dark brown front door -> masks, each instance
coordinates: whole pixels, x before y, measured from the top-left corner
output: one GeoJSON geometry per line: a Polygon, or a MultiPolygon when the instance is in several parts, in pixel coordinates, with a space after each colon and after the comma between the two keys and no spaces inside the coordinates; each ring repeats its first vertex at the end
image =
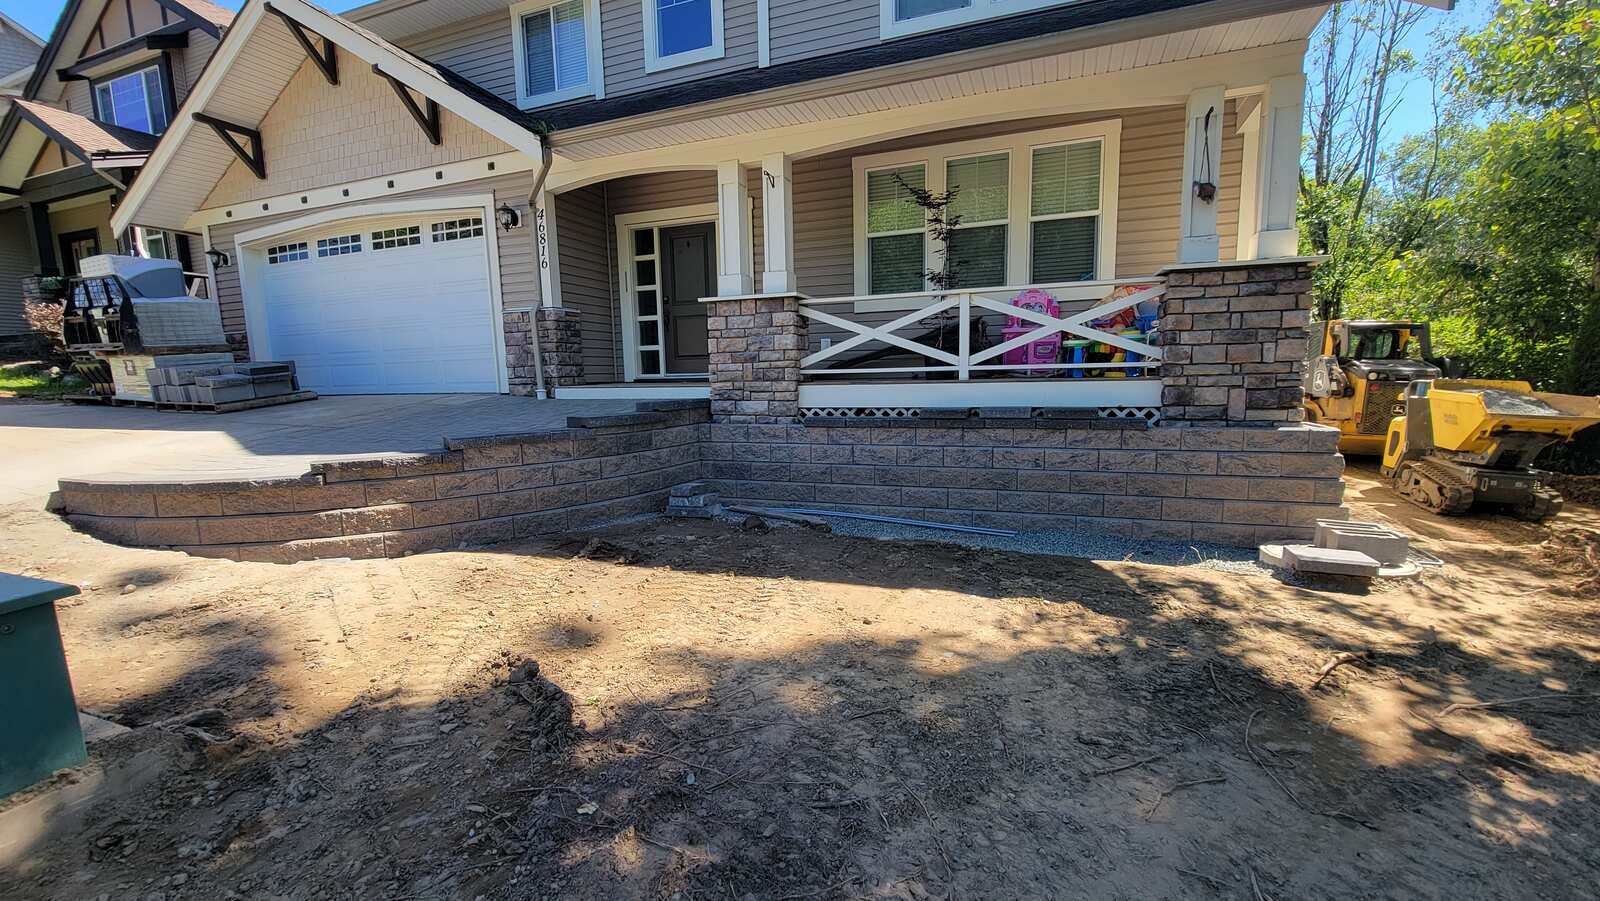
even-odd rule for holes
{"type": "Polygon", "coordinates": [[[710,222],[661,229],[663,304],[666,315],[666,370],[668,374],[708,372],[708,346],[705,305],[699,300],[715,295],[715,226],[710,222]]]}
{"type": "Polygon", "coordinates": [[[59,238],[61,253],[61,265],[65,275],[74,276],[79,274],[79,262],[83,259],[100,253],[98,231],[92,229],[63,233],[59,238]]]}

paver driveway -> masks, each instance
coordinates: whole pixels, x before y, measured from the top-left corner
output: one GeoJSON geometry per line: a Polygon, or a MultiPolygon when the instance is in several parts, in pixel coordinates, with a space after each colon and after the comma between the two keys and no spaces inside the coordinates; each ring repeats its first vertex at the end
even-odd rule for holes
{"type": "Polygon", "coordinates": [[[0,403],[0,505],[44,498],[60,478],[170,479],[175,478],[257,478],[301,475],[311,461],[391,453],[441,450],[443,439],[538,431],[564,427],[568,416],[633,411],[634,400],[544,400],[496,395],[330,396],[309,402],[221,415],[73,405],[0,403]]]}

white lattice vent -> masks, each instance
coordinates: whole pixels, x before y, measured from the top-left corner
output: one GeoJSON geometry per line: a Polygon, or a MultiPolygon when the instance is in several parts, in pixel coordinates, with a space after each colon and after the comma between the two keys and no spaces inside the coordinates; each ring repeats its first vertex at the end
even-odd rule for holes
{"type": "Polygon", "coordinates": [[[919,412],[918,408],[904,407],[809,407],[799,409],[802,419],[819,418],[863,418],[886,419],[905,419],[916,418],[919,412]]]}
{"type": "Polygon", "coordinates": [[[1161,417],[1160,407],[1101,407],[1097,410],[1099,418],[1114,419],[1130,419],[1153,423],[1158,422],[1161,417]]]}

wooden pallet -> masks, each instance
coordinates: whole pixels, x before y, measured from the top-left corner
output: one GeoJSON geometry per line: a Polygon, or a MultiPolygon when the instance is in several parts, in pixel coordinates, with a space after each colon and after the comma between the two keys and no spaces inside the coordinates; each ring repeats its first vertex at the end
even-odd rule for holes
{"type": "Polygon", "coordinates": [[[72,403],[87,404],[97,404],[118,407],[133,407],[154,409],[159,411],[227,413],[313,400],[319,396],[314,391],[302,390],[283,395],[217,404],[158,401],[133,398],[106,397],[94,395],[66,395],[63,399],[72,403]]]}

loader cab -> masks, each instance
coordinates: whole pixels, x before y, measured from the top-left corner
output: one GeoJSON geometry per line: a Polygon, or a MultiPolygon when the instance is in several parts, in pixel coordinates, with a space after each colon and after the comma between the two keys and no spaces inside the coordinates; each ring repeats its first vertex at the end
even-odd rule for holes
{"type": "Polygon", "coordinates": [[[1319,324],[1321,332],[1315,356],[1308,360],[1306,382],[1306,419],[1337,427],[1341,432],[1340,450],[1348,454],[1380,455],[1390,419],[1404,414],[1403,392],[1410,382],[1440,378],[1442,369],[1430,362],[1432,350],[1428,323],[1386,320],[1330,320],[1319,324]]]}

